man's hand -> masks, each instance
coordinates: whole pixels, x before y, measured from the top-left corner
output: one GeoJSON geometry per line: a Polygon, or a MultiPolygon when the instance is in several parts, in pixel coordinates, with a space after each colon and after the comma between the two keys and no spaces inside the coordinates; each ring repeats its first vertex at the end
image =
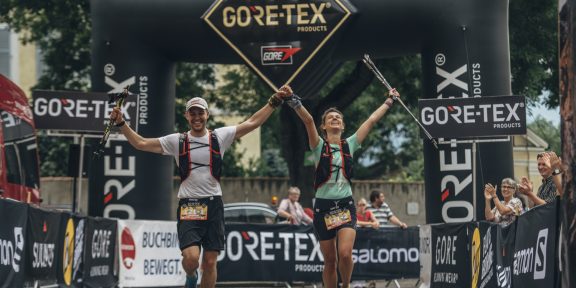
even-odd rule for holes
{"type": "Polygon", "coordinates": [[[293,93],[293,92],[290,86],[288,85],[283,85],[275,94],[283,100],[286,100],[291,97],[292,97],[293,93]]]}
{"type": "Polygon", "coordinates": [[[528,196],[533,193],[533,184],[532,182],[528,180],[528,178],[524,176],[525,177],[522,177],[519,185],[518,186],[519,191],[523,194],[528,195],[528,196]]]}
{"type": "Polygon", "coordinates": [[[557,156],[555,152],[551,151],[551,152],[544,153],[543,158],[547,166],[551,168],[553,171],[557,169],[561,171],[563,171],[562,166],[561,159],[557,156]]]}
{"type": "Polygon", "coordinates": [[[407,228],[407,224],[403,222],[401,222],[399,226],[400,228],[405,229],[407,228]]]}
{"type": "Polygon", "coordinates": [[[110,120],[117,124],[118,123],[122,123],[120,122],[124,121],[122,113],[120,109],[121,108],[116,107],[115,106],[110,114],[110,120]]]}

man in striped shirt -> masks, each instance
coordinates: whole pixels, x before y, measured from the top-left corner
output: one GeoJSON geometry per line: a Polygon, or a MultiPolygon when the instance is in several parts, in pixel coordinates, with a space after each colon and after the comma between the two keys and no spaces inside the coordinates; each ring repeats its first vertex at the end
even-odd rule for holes
{"type": "Polygon", "coordinates": [[[538,171],[543,178],[542,183],[539,188],[537,194],[533,194],[533,183],[529,181],[527,177],[522,177],[521,182],[519,185],[519,191],[530,199],[534,205],[530,207],[541,205],[552,202],[556,197],[557,195],[561,197],[563,193],[562,184],[562,179],[561,175],[563,172],[560,158],[553,152],[542,152],[537,155],[538,167],[538,171]]]}
{"type": "Polygon", "coordinates": [[[398,226],[402,228],[407,228],[407,225],[396,217],[391,210],[388,204],[384,202],[385,198],[384,193],[376,190],[371,192],[370,199],[371,205],[368,209],[376,218],[379,221],[380,227],[386,226],[390,223],[398,226]]]}

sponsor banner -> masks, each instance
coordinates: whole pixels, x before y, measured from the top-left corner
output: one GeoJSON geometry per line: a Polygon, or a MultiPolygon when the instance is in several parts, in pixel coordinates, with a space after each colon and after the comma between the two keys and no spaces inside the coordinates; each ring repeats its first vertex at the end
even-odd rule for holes
{"type": "Polygon", "coordinates": [[[452,224],[432,225],[432,268],[432,274],[430,287],[456,287],[454,288],[470,286],[471,264],[471,259],[469,249],[470,238],[469,233],[469,223],[460,224],[456,223],[452,224]]]}
{"type": "Polygon", "coordinates": [[[512,223],[503,227],[499,225],[497,229],[496,254],[496,274],[497,286],[493,287],[508,288],[512,287],[512,268],[514,257],[514,250],[516,238],[516,232],[517,220],[512,223]]]}
{"type": "Polygon", "coordinates": [[[341,27],[356,10],[347,0],[283,0],[279,1],[263,0],[250,1],[216,0],[202,17],[205,22],[269,85],[275,90],[283,84],[288,84],[315,58],[328,58],[328,54],[316,57],[319,51],[326,43],[341,27]]]}
{"type": "MultiPolygon", "coordinates": [[[[37,129],[68,130],[76,132],[102,132],[104,128],[109,122],[108,116],[116,103],[109,103],[109,96],[105,93],[92,93],[65,91],[51,91],[37,90],[32,92],[33,104],[33,111],[37,129]]],[[[137,94],[135,96],[127,97],[121,109],[126,120],[132,127],[136,127],[138,122],[137,118],[137,107],[138,99],[137,94]]]]}
{"type": "Polygon", "coordinates": [[[555,258],[557,254],[557,232],[558,228],[557,205],[560,202],[557,200],[552,203],[538,206],[528,211],[518,218],[516,231],[517,235],[514,250],[512,270],[512,282],[514,287],[554,287],[558,278],[555,258]]]}
{"type": "Polygon", "coordinates": [[[118,220],[118,227],[119,263],[120,271],[119,286],[126,287],[182,286],[185,282],[186,274],[181,265],[182,256],[180,251],[177,230],[175,221],[150,221],[128,220],[118,220]]]}
{"type": "Polygon", "coordinates": [[[61,285],[76,287],[80,286],[83,281],[83,267],[85,232],[85,225],[86,217],[82,217],[77,215],[73,215],[68,213],[62,213],[59,238],[58,253],[58,280],[61,285]]]}
{"type": "Polygon", "coordinates": [[[60,212],[48,211],[32,207],[28,207],[28,220],[26,246],[29,252],[26,257],[27,277],[27,281],[33,282],[37,280],[39,285],[47,285],[57,283],[57,264],[59,257],[57,252],[59,241],[61,219],[62,215],[60,212]]]}
{"type": "Polygon", "coordinates": [[[86,222],[86,239],[84,255],[84,279],[83,283],[85,287],[114,287],[117,283],[117,274],[114,270],[115,265],[117,230],[117,221],[103,218],[95,218],[89,217],[86,222]]]}
{"type": "Polygon", "coordinates": [[[472,230],[472,242],[470,243],[471,259],[471,287],[475,288],[496,287],[495,267],[496,261],[496,257],[495,253],[497,240],[497,229],[499,225],[489,222],[476,222],[471,225],[472,230]]]}
{"type": "Polygon", "coordinates": [[[526,108],[524,96],[493,96],[489,97],[479,97],[436,99],[419,99],[420,120],[422,124],[435,139],[441,137],[450,138],[481,137],[486,136],[511,135],[526,134],[526,108]]]}
{"type": "Polygon", "coordinates": [[[28,205],[18,202],[10,200],[0,199],[0,287],[5,288],[22,287],[25,275],[25,263],[26,255],[25,251],[26,227],[28,219],[28,205]]]}
{"type": "Polygon", "coordinates": [[[430,286],[431,279],[432,259],[432,242],[431,225],[422,225],[419,230],[420,250],[420,279],[421,283],[420,288],[426,288],[430,286]]]}
{"type": "MultiPolygon", "coordinates": [[[[317,239],[311,226],[276,225],[243,225],[231,224],[226,226],[227,233],[225,250],[221,252],[218,258],[218,270],[227,272],[219,274],[219,281],[282,281],[321,282],[324,259],[317,239]]],[[[385,279],[408,277],[417,277],[419,273],[418,228],[410,228],[405,230],[390,228],[378,230],[358,229],[352,257],[355,263],[353,274],[353,280],[385,279]]]]}
{"type": "Polygon", "coordinates": [[[418,227],[410,227],[406,229],[390,228],[382,228],[377,230],[360,228],[357,232],[354,248],[353,250],[354,270],[352,275],[353,279],[366,280],[391,279],[402,278],[417,278],[420,274],[419,251],[419,231],[418,227]]]}

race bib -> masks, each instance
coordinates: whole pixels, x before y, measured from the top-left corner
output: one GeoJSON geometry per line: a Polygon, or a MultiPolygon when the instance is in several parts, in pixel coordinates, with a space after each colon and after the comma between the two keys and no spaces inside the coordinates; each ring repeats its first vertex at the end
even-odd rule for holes
{"type": "Polygon", "coordinates": [[[338,227],[344,224],[351,222],[351,215],[349,210],[347,209],[340,209],[338,210],[332,211],[325,215],[324,218],[327,229],[328,230],[330,230],[338,227]]]}
{"type": "Polygon", "coordinates": [[[195,221],[203,220],[207,220],[208,216],[208,207],[206,204],[198,203],[185,203],[187,204],[183,204],[180,208],[180,220],[197,220],[195,221]]]}

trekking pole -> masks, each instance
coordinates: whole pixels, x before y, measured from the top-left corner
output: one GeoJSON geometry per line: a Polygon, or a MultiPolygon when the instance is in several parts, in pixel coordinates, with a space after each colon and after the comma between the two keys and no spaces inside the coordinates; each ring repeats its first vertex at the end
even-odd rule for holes
{"type": "MultiPolygon", "coordinates": [[[[381,73],[371,59],[368,54],[364,54],[362,61],[375,75],[378,80],[390,91],[394,89],[391,86],[386,79],[381,73]]],[[[399,97],[392,95],[393,100],[398,101],[412,117],[423,131],[427,137],[432,143],[437,150],[438,148],[437,143],[433,137],[413,114],[399,97]]]]}
{"type": "MultiPolygon", "coordinates": [[[[105,146],[108,140],[112,127],[114,124],[111,118],[104,130],[104,134],[99,143],[97,149],[93,153],[93,158],[95,159],[99,158],[103,155],[105,146]]],[[[122,92],[118,93],[109,93],[108,95],[109,97],[108,104],[115,103],[115,107],[121,108],[127,96],[132,95],[128,90],[130,86],[130,84],[124,88],[122,92]]]]}

